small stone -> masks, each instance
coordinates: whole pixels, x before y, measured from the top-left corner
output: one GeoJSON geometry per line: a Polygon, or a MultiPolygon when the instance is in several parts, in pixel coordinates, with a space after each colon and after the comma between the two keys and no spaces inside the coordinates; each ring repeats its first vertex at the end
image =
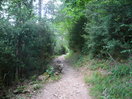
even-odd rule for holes
{"type": "Polygon", "coordinates": [[[23,92],[24,94],[29,93],[30,93],[30,90],[24,90],[23,92]]]}

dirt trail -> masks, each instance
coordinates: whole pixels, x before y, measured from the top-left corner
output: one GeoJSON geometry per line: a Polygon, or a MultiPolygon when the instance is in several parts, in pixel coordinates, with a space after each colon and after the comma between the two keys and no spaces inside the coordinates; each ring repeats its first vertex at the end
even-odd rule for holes
{"type": "Polygon", "coordinates": [[[63,63],[64,67],[63,72],[62,79],[56,82],[47,84],[38,95],[32,98],[33,99],[91,99],[91,97],[87,94],[89,94],[87,88],[87,87],[84,82],[83,79],[83,75],[82,77],[81,73],[78,72],[68,65],[69,64],[65,61],[64,56],[64,55],[59,57],[55,60],[59,60],[63,63]]]}

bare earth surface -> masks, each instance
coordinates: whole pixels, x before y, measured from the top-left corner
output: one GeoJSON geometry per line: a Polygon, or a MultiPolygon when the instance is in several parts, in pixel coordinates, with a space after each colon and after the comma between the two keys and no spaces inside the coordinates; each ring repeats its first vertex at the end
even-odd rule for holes
{"type": "Polygon", "coordinates": [[[32,98],[33,99],[91,99],[91,97],[90,97],[88,92],[87,87],[84,82],[83,77],[83,75],[75,70],[71,67],[68,64],[65,60],[64,55],[59,57],[55,60],[60,60],[64,66],[62,77],[63,78],[58,81],[53,83],[50,83],[46,85],[45,86],[42,90],[41,93],[40,93],[32,98]]]}

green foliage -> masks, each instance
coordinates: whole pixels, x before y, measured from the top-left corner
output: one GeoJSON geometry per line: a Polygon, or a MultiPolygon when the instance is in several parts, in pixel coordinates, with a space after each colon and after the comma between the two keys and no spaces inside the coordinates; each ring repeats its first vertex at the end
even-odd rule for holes
{"type": "Polygon", "coordinates": [[[38,90],[43,87],[42,86],[41,84],[35,84],[33,87],[34,90],[38,90]]]}
{"type": "Polygon", "coordinates": [[[31,82],[32,81],[36,81],[37,75],[34,75],[30,77],[31,82]]]}
{"type": "Polygon", "coordinates": [[[98,61],[94,61],[88,68],[92,70],[102,69],[106,70],[110,68],[107,62],[108,61],[102,60],[98,61]]]}
{"type": "Polygon", "coordinates": [[[4,13],[4,10],[6,10],[6,16],[0,16],[0,76],[2,84],[7,85],[5,86],[10,85],[15,81],[17,81],[22,78],[26,78],[35,73],[41,73],[45,71],[46,71],[47,65],[49,58],[53,55],[54,43],[54,35],[51,30],[46,20],[39,20],[39,23],[38,21],[35,17],[33,13],[32,2],[34,0],[29,0],[25,1],[21,0],[12,0],[8,1],[8,0],[2,3],[7,7],[3,7],[3,9],[0,9],[0,13],[4,13]]]}
{"type": "MultiPolygon", "coordinates": [[[[68,51],[66,47],[64,46],[66,45],[61,45],[60,43],[60,45],[56,43],[56,46],[54,48],[54,53],[55,55],[59,55],[66,54],[68,51]]],[[[59,42],[60,42],[60,41],[59,40],[59,42]]]]}
{"type": "Polygon", "coordinates": [[[49,80],[50,81],[57,81],[61,79],[61,75],[54,75],[50,77],[49,80]]]}
{"type": "Polygon", "coordinates": [[[45,71],[49,74],[47,75],[53,76],[54,74],[54,68],[52,66],[48,66],[47,70],[45,71]]]}
{"type": "Polygon", "coordinates": [[[26,87],[27,86],[20,86],[15,89],[17,90],[14,90],[14,93],[23,93],[26,87]]]}
{"type": "MultiPolygon", "coordinates": [[[[84,28],[84,23],[86,20],[85,16],[84,18],[85,6],[90,0],[66,0],[64,3],[64,7],[63,5],[62,9],[59,14],[61,16],[59,16],[55,19],[57,19],[61,22],[59,22],[61,26],[60,26],[63,31],[61,31],[65,33],[64,38],[66,43],[68,40],[68,44],[64,44],[67,46],[69,43],[69,48],[73,50],[73,51],[77,51],[80,50],[83,44],[80,43],[84,42],[84,40],[82,36],[85,32],[83,28],[84,28]],[[80,44],[77,44],[78,43],[80,44]]],[[[67,47],[66,48],[67,50],[67,47]]],[[[69,53],[69,50],[68,51],[69,53]]]]}
{"type": "Polygon", "coordinates": [[[66,0],[65,3],[66,6],[63,11],[66,13],[67,13],[67,17],[71,19],[69,20],[72,20],[73,23],[80,19],[80,16],[83,16],[85,12],[85,7],[87,3],[91,1],[92,0],[66,0]]]}
{"type": "Polygon", "coordinates": [[[95,59],[91,59],[90,56],[84,55],[86,56],[76,53],[70,53],[70,55],[68,57],[69,61],[71,61],[74,67],[86,67],[91,70],[95,70],[102,69],[106,70],[110,69],[110,68],[109,64],[108,66],[109,62],[110,61],[106,60],[101,59],[103,60],[95,59]]]}
{"type": "Polygon", "coordinates": [[[131,75],[130,74],[132,71],[132,64],[128,65],[123,64],[115,66],[112,70],[112,74],[117,77],[122,77],[127,75],[131,75]]]}
{"type": "Polygon", "coordinates": [[[94,0],[88,4],[86,10],[86,15],[87,19],[86,30],[87,34],[84,36],[86,41],[84,47],[84,52],[86,53],[90,53],[94,56],[98,56],[96,57],[103,56],[108,56],[108,54],[109,54],[116,58],[119,57],[130,56],[127,54],[130,54],[132,46],[131,45],[131,37],[132,39],[131,30],[131,18],[132,14],[131,7],[131,2],[130,2],[127,0],[126,2],[121,0],[112,1],[108,0],[106,1],[100,0],[98,1],[94,0]]]}
{"type": "Polygon", "coordinates": [[[72,28],[73,29],[69,28],[70,32],[69,33],[69,43],[70,49],[76,52],[77,51],[83,52],[85,54],[90,54],[92,58],[93,57],[99,57],[103,58],[110,57],[114,57],[114,59],[121,58],[126,58],[131,54],[132,50],[132,43],[131,38],[132,40],[132,33],[131,35],[132,29],[131,31],[132,21],[131,19],[132,15],[132,2],[129,0],[82,0],[76,0],[74,1],[67,1],[69,5],[68,6],[69,10],[68,11],[72,13],[73,19],[71,17],[71,22],[72,20],[73,24],[69,23],[72,28]],[[81,14],[76,14],[76,11],[80,12],[84,12],[81,14]],[[83,20],[84,19],[85,16],[88,19],[83,20]],[[75,9],[79,9],[80,10],[75,10],[75,9]],[[82,20],[82,17],[81,16],[84,16],[82,20]]]}
{"type": "MultiPolygon", "coordinates": [[[[126,77],[119,78],[117,78],[119,77],[115,75],[117,74],[113,74],[106,76],[107,75],[103,75],[99,72],[94,72],[91,77],[85,77],[86,84],[87,83],[89,83],[93,85],[91,89],[91,94],[95,97],[97,98],[95,99],[118,99],[116,98],[121,99],[129,99],[131,96],[131,91],[130,93],[131,86],[130,81],[131,83],[130,78],[130,74],[128,73],[124,76],[126,77]]],[[[118,71],[118,73],[120,76],[121,77],[122,75],[122,71],[118,71]]],[[[114,69],[115,68],[111,69],[114,70],[114,69]]],[[[124,71],[125,73],[125,70],[124,71]]]]}
{"type": "Polygon", "coordinates": [[[70,63],[71,64],[73,65],[71,66],[77,67],[81,67],[84,61],[84,60],[83,56],[77,53],[75,53],[71,51],[71,52],[67,54],[66,58],[70,63]]]}
{"type": "Polygon", "coordinates": [[[69,48],[73,50],[75,52],[81,51],[84,44],[84,40],[83,35],[87,33],[84,31],[85,24],[84,23],[86,22],[86,18],[83,16],[81,17],[80,18],[73,27],[69,34],[69,48]]]}
{"type": "MultiPolygon", "coordinates": [[[[1,44],[0,51],[1,55],[0,57],[0,61],[1,75],[3,79],[7,82],[12,81],[17,77],[24,77],[24,75],[28,75],[32,73],[28,71],[34,71],[44,72],[42,71],[46,70],[46,66],[44,67],[43,65],[47,63],[47,59],[52,55],[53,43],[53,41],[51,33],[47,28],[48,28],[45,22],[43,20],[42,22],[38,24],[32,21],[29,21],[25,23],[21,28],[12,26],[13,25],[9,25],[10,23],[5,24],[5,22],[4,22],[5,25],[6,26],[2,25],[1,29],[1,33],[0,46],[1,44]]],[[[3,24],[3,23],[2,21],[1,24],[3,24]]]]}
{"type": "MultiPolygon", "coordinates": [[[[132,68],[131,62],[130,64],[117,64],[113,67],[111,68],[107,68],[107,70],[107,71],[106,71],[103,70],[101,73],[99,70],[98,72],[98,68],[94,69],[93,74],[92,72],[91,76],[86,76],[85,74],[85,81],[86,83],[90,83],[92,85],[90,93],[97,99],[130,99],[132,97],[131,93],[130,89],[131,91],[131,78],[130,80],[131,76],[132,68]],[[107,72],[108,71],[110,72],[112,73],[109,73],[107,72]],[[105,72],[107,73],[102,73],[105,72]]],[[[95,64],[100,65],[100,62],[95,62],[95,64]]],[[[108,67],[112,67],[110,66],[107,63],[107,67],[108,67]]],[[[93,66],[93,64],[90,65],[93,66]]]]}

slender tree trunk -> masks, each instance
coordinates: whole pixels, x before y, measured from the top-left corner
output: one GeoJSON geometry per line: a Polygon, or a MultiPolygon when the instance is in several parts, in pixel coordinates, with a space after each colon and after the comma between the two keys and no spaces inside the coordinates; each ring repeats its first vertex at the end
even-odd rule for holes
{"type": "Polygon", "coordinates": [[[38,12],[39,16],[39,21],[41,19],[42,15],[42,0],[39,0],[39,8],[38,12]]]}

